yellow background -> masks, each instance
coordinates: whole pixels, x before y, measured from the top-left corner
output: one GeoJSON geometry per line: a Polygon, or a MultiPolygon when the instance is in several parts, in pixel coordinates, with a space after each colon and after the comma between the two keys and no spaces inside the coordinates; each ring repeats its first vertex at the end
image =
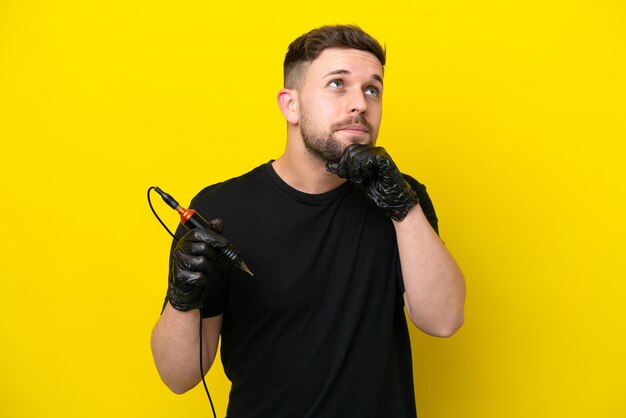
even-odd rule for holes
{"type": "MultiPolygon", "coordinates": [[[[210,416],[209,406],[201,386],[182,396],[172,395],[158,378],[149,349],[149,334],[158,317],[165,289],[169,237],[149,212],[145,190],[156,184],[186,204],[201,187],[239,174],[281,154],[287,129],[274,100],[281,85],[282,60],[288,43],[303,32],[325,23],[357,23],[388,46],[384,119],[379,139],[402,169],[426,183],[438,211],[442,237],[463,268],[468,284],[466,324],[452,339],[435,339],[412,329],[417,406],[420,418],[626,417],[626,290],[624,201],[626,120],[626,4],[619,0],[541,1],[335,1],[255,3],[195,1],[59,1],[1,0],[0,5],[0,98],[2,267],[0,313],[0,417],[133,417],[210,416]]],[[[226,409],[228,383],[217,365],[207,379],[221,417],[226,409]]],[[[157,200],[156,208],[173,228],[175,214],[157,200]]]]}

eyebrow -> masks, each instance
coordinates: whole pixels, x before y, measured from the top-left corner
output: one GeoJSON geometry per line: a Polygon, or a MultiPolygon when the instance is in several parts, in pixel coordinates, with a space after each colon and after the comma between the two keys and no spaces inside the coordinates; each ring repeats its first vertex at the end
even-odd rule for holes
{"type": "MultiPolygon", "coordinates": [[[[328,73],[321,78],[325,78],[332,75],[344,74],[347,75],[351,74],[351,72],[347,70],[343,69],[338,69],[340,70],[334,70],[328,73]]],[[[373,73],[372,78],[380,82],[380,84],[383,84],[383,80],[381,76],[378,74],[374,74],[373,73]]]]}

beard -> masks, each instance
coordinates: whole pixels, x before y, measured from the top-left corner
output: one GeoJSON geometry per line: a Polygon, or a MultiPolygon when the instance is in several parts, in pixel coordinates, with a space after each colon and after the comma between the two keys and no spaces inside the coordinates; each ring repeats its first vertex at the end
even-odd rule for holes
{"type": "Polygon", "coordinates": [[[354,136],[349,138],[350,143],[345,144],[336,136],[335,132],[346,126],[357,124],[365,126],[369,131],[366,144],[374,145],[374,140],[371,127],[364,117],[360,115],[349,117],[340,122],[332,124],[328,131],[324,131],[316,128],[301,104],[300,131],[305,147],[310,154],[325,162],[330,161],[339,161],[346,147],[353,143],[362,143],[363,136],[354,136]]]}

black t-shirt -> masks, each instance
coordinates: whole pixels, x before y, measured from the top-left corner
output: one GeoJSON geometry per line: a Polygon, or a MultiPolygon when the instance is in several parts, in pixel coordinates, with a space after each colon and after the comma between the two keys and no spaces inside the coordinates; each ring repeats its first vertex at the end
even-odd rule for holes
{"type": "MultiPolygon", "coordinates": [[[[386,417],[415,417],[410,341],[403,308],[402,281],[395,232],[391,220],[348,182],[329,192],[313,195],[294,190],[278,176],[268,162],[242,176],[205,188],[192,201],[191,206],[207,219],[218,217],[224,220],[226,238],[236,246],[254,275],[250,276],[231,265],[221,266],[222,272],[213,278],[202,312],[204,318],[224,313],[221,335],[221,356],[226,375],[232,382],[228,412],[228,418],[386,417]]],[[[424,186],[407,176],[433,228],[437,231],[437,218],[424,186]]],[[[182,236],[186,230],[179,228],[177,235],[182,236]]]]}

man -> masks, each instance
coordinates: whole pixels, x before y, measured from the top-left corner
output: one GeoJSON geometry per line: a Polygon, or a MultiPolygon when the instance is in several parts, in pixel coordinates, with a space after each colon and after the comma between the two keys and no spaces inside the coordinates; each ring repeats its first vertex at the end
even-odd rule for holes
{"type": "Polygon", "coordinates": [[[200,308],[202,319],[204,372],[210,368],[221,335],[224,370],[232,382],[228,417],[415,417],[410,345],[404,310],[417,327],[430,335],[450,337],[463,323],[465,288],[462,273],[437,235],[437,218],[424,186],[399,172],[389,155],[375,144],[381,120],[385,52],[378,42],[356,26],[325,26],[303,35],[291,43],[285,59],[285,86],[278,94],[278,103],[288,125],[286,150],[281,157],[237,178],[203,189],[190,205],[206,216],[223,218],[228,239],[238,247],[254,278],[216,257],[216,249],[225,243],[220,229],[178,230],[178,240],[172,253],[167,303],[152,335],[152,349],[157,368],[164,382],[176,393],[183,393],[199,383],[198,360],[200,308]]]}

